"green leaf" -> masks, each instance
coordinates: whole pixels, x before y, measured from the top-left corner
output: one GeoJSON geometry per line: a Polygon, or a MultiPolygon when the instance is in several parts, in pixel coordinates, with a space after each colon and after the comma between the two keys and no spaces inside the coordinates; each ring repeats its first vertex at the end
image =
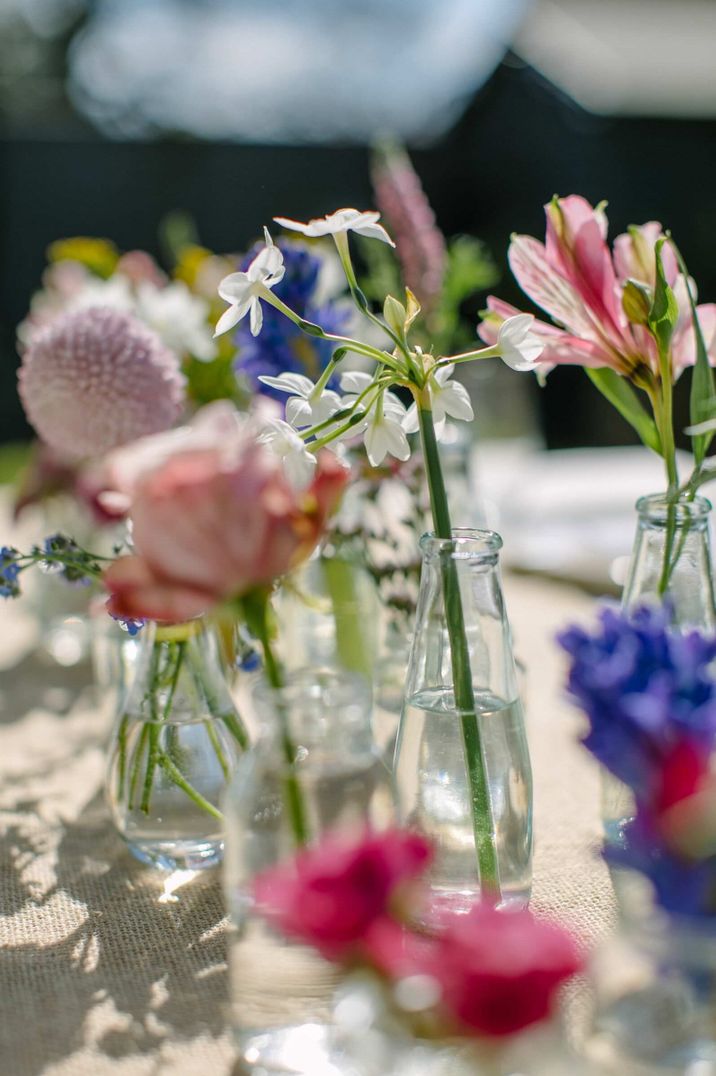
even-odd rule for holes
{"type": "Polygon", "coordinates": [[[604,396],[636,431],[644,444],[658,454],[662,455],[661,441],[654,421],[643,406],[630,383],[607,366],[599,368],[585,368],[589,378],[604,396]]]}
{"type": "Polygon", "coordinates": [[[657,242],[655,246],[656,276],[654,296],[648,319],[648,325],[656,339],[662,354],[668,350],[674,330],[679,319],[679,310],[676,298],[666,279],[661,255],[661,251],[666,239],[662,237],[657,242]]]}
{"type": "MultiPolygon", "coordinates": [[[[686,281],[693,321],[696,349],[696,359],[692,375],[690,399],[690,419],[693,426],[716,416],[716,385],[713,371],[710,365],[706,347],[689,281],[687,268],[677,249],[677,258],[682,272],[686,281]]],[[[696,469],[700,468],[713,437],[713,432],[693,435],[692,444],[696,469]]]]}

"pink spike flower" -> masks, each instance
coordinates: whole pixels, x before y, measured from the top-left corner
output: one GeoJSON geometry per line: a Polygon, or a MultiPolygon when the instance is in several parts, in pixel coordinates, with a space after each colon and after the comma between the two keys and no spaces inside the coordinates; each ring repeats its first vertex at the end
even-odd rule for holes
{"type": "Polygon", "coordinates": [[[19,393],[28,419],[44,442],[67,461],[97,456],[131,440],[169,429],[179,418],[185,406],[185,383],[176,354],[163,344],[157,335],[130,314],[104,307],[96,307],[60,315],[33,337],[24,354],[18,376],[19,393]]]}
{"type": "MultiPolygon", "coordinates": [[[[610,368],[643,387],[659,377],[659,362],[655,340],[644,324],[655,284],[656,266],[655,245],[664,234],[658,221],[632,227],[616,239],[611,252],[607,244],[607,219],[602,206],[593,207],[583,197],[575,195],[555,199],[546,206],[546,238],[544,243],[528,235],[513,235],[509,250],[509,265],[523,292],[549,315],[554,324],[535,321],[531,329],[545,345],[536,372],[545,374],[556,365],[566,364],[610,368]],[[642,308],[633,297],[644,295],[642,308]]],[[[695,361],[695,338],[686,282],[667,243],[661,252],[667,281],[674,291],[681,314],[671,342],[672,380],[695,361]]],[[[488,297],[488,313],[478,329],[482,341],[495,345],[501,323],[520,312],[495,296],[488,297]]],[[[716,361],[716,304],[705,304],[696,308],[710,359],[716,361]]]]}

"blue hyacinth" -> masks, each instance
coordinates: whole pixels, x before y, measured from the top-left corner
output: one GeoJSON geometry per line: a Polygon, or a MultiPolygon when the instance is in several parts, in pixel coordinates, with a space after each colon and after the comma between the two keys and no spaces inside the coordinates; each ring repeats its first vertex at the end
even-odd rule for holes
{"type": "MultiPolygon", "coordinates": [[[[301,373],[315,381],[328,363],[335,349],[332,342],[306,336],[295,324],[265,301],[263,305],[264,323],[258,337],[252,337],[247,318],[240,322],[234,337],[240,351],[234,369],[247,377],[253,391],[270,396],[284,404],[286,394],[258,382],[259,375],[276,376],[283,372],[301,373]]],[[[326,332],[341,333],[347,328],[350,312],[346,307],[334,301],[317,304],[315,297],[323,259],[304,244],[280,238],[276,243],[284,256],[285,272],[283,280],[273,288],[275,294],[302,318],[320,324],[326,332]]],[[[241,262],[240,269],[244,272],[263,245],[258,243],[241,262]]],[[[329,387],[336,388],[335,384],[329,382],[329,387]]]]}
{"type": "Polygon", "coordinates": [[[664,609],[644,608],[629,615],[607,607],[599,613],[600,629],[592,634],[574,626],[557,637],[561,646],[571,657],[568,681],[568,692],[588,717],[590,727],[583,744],[614,775],[633,789],[637,797],[648,794],[657,768],[674,743],[686,736],[710,750],[716,738],[716,685],[710,665],[716,658],[716,639],[693,632],[681,636],[669,630],[669,614],[664,609]]]}

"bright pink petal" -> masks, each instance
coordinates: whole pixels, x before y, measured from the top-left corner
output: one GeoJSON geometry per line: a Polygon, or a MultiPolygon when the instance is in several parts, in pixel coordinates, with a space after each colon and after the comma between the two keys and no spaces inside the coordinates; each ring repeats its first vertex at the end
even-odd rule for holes
{"type": "Polygon", "coordinates": [[[511,269],[520,287],[530,298],[556,321],[577,335],[596,338],[592,318],[587,310],[583,299],[572,284],[555,270],[548,260],[544,244],[529,236],[514,236],[510,244],[508,258],[511,269]]]}

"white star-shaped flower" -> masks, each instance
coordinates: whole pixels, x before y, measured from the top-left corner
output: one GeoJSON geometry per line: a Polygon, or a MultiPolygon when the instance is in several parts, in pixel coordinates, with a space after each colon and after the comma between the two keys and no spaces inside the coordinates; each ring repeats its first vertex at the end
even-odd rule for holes
{"type": "Polygon", "coordinates": [[[268,422],[266,427],[258,436],[259,443],[266,445],[281,459],[287,479],[293,488],[299,490],[306,488],[312,481],[316,465],[316,456],[307,449],[303,440],[288,423],[280,419],[273,419],[268,422]]]}
{"type": "Polygon", "coordinates": [[[286,405],[286,418],[289,424],[296,429],[302,429],[322,423],[331,417],[341,406],[341,398],[335,391],[324,389],[320,394],[315,395],[315,385],[307,376],[291,372],[284,372],[277,376],[260,375],[258,381],[288,394],[290,398],[286,405]]]}
{"type": "Polygon", "coordinates": [[[136,306],[138,315],[157,332],[168,346],[180,354],[189,353],[201,361],[210,361],[215,357],[217,348],[213,341],[207,321],[209,306],[205,299],[193,294],[184,282],[176,281],[161,288],[149,281],[141,281],[137,287],[136,306]]]}
{"type": "Polygon", "coordinates": [[[309,237],[318,237],[352,231],[364,236],[378,239],[394,247],[395,245],[385,229],[379,224],[380,214],[375,211],[362,212],[351,208],[343,208],[322,218],[311,219],[307,224],[276,216],[274,221],[287,229],[299,232],[309,237]]]}
{"type": "Polygon", "coordinates": [[[214,336],[218,336],[234,327],[246,314],[250,313],[250,326],[252,335],[256,336],[260,333],[263,321],[260,294],[267,288],[272,288],[283,279],[285,270],[282,252],[275,245],[267,229],[264,228],[266,246],[258,253],[249,266],[246,272],[231,273],[221,281],[218,288],[219,295],[230,304],[217,323],[214,336]]]}
{"type": "MultiPolygon", "coordinates": [[[[455,368],[453,363],[445,366],[436,368],[431,374],[428,381],[432,405],[433,421],[436,435],[439,439],[444,432],[447,416],[464,421],[470,421],[475,417],[467,389],[459,382],[450,380],[455,368]]],[[[408,410],[404,424],[405,433],[416,433],[419,428],[419,417],[415,402],[408,410]]]]}
{"type": "Polygon", "coordinates": [[[499,328],[496,345],[504,362],[514,370],[521,372],[533,370],[538,359],[544,349],[544,343],[537,334],[530,330],[535,318],[529,314],[519,314],[506,319],[499,328]]]}
{"type": "MultiPolygon", "coordinates": [[[[379,466],[388,454],[403,461],[410,457],[410,448],[404,428],[406,410],[399,398],[388,390],[380,390],[372,398],[366,397],[367,412],[363,420],[351,428],[350,435],[362,432],[368,458],[372,466],[379,466]]],[[[343,407],[350,407],[356,402],[361,393],[373,383],[373,379],[369,374],[357,371],[345,373],[341,379],[341,387],[350,391],[342,400],[343,407]]]]}

